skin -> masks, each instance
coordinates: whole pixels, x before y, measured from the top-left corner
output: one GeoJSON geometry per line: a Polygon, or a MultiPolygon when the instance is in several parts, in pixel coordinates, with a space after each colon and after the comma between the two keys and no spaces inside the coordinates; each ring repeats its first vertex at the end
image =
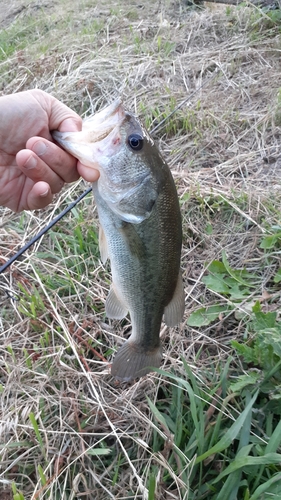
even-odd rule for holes
{"type": "Polygon", "coordinates": [[[51,130],[58,130],[63,132],[80,131],[82,127],[82,120],[77,114],[52,96],[38,89],[27,91],[0,97],[0,205],[11,209],[16,212],[44,208],[51,202],[54,194],[59,192],[65,183],[76,181],[80,175],[87,181],[92,182],[96,181],[99,176],[99,172],[92,168],[86,167],[54,143],[51,134],[51,130]]]}

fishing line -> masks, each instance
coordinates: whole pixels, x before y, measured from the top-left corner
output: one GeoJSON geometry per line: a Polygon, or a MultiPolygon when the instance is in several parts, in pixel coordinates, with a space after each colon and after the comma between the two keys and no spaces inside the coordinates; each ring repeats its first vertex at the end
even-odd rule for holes
{"type": "MultiPolygon", "coordinates": [[[[0,266],[0,274],[2,274],[15,260],[19,259],[24,252],[28,249],[37,241],[47,232],[60,220],[80,202],[84,197],[92,191],[92,188],[90,187],[79,196],[76,200],[71,203],[57,216],[35,236],[5,263],[4,265],[0,266]]],[[[190,100],[208,83],[214,79],[216,75],[216,72],[210,79],[204,82],[192,93],[177,106],[175,107],[173,111],[156,125],[150,132],[151,135],[157,130],[170,118],[181,108],[190,100]]]]}

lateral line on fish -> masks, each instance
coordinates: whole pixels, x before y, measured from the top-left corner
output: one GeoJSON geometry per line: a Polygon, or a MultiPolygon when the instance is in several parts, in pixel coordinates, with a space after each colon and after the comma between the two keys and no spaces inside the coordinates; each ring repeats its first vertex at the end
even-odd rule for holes
{"type": "MultiPolygon", "coordinates": [[[[69,204],[69,205],[34,237],[28,242],[15,254],[4,264],[0,268],[0,274],[10,267],[12,263],[19,259],[23,254],[27,250],[42,237],[46,233],[59,221],[81,201],[88,194],[92,191],[92,186],[86,190],[74,201],[69,204]]],[[[157,130],[172,116],[197,94],[200,90],[217,76],[216,71],[213,76],[209,79],[201,84],[198,88],[185,99],[166,117],[155,126],[149,133],[152,134],[157,130]]]]}

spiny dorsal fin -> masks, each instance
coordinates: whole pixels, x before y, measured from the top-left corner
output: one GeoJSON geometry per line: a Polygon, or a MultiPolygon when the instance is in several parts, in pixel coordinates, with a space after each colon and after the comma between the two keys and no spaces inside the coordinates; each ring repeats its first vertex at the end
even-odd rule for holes
{"type": "Polygon", "coordinates": [[[172,327],[178,324],[182,320],[185,308],[185,300],[183,283],[181,273],[180,271],[178,278],[176,288],[172,299],[169,304],[165,307],[164,314],[164,321],[166,325],[172,327]]]}

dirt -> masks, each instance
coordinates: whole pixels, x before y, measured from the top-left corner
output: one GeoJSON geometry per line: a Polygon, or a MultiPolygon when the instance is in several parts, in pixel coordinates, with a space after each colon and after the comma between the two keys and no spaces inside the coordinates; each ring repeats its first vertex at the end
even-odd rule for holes
{"type": "Polygon", "coordinates": [[[12,491],[7,491],[5,488],[5,490],[0,488],[0,499],[3,500],[12,500],[13,498],[13,496],[12,491]]]}

